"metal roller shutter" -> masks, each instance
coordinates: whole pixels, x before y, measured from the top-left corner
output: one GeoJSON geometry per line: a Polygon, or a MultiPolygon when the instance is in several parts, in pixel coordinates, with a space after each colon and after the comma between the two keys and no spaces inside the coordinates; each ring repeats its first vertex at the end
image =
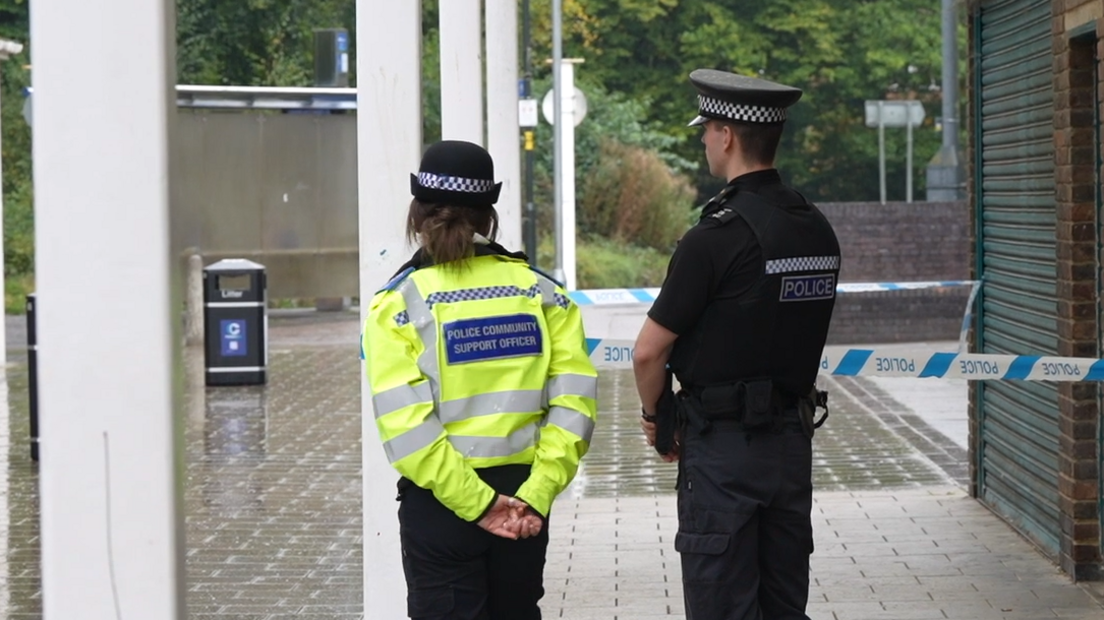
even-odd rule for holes
{"type": "MultiPolygon", "coordinates": [[[[979,177],[979,262],[984,282],[979,313],[979,343],[984,353],[1057,355],[1056,259],[1051,12],[1050,0],[982,2],[975,22],[978,65],[977,81],[980,127],[976,135],[979,177]]],[[[979,386],[979,421],[978,480],[981,499],[1053,555],[1059,550],[1058,437],[1058,395],[1055,383],[993,381],[979,386]]]]}

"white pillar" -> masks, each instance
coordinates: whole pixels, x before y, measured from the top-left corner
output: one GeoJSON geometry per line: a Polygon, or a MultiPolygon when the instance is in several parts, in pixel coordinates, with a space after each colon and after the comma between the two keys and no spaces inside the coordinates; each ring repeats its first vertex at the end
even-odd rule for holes
{"type": "Polygon", "coordinates": [[[180,358],[174,331],[180,317],[170,283],[169,201],[169,120],[174,111],[174,4],[166,0],[52,0],[31,6],[31,36],[34,41],[35,131],[33,149],[36,208],[36,259],[41,433],[43,437],[40,466],[43,602],[46,620],[137,618],[179,619],[184,617],[181,440],[174,425],[173,368],[180,358]]]}
{"type": "MultiPolygon", "coordinates": [[[[365,319],[370,300],[407,258],[411,250],[404,242],[404,227],[410,199],[410,174],[417,171],[421,153],[422,110],[420,80],[421,3],[416,0],[389,2],[357,0],[358,64],[358,166],[361,321],[365,319]]],[[[406,588],[402,570],[395,493],[396,473],[385,458],[377,430],[368,385],[362,377],[363,540],[364,554],[364,606],[371,618],[406,618],[406,588]]]]}
{"type": "Polygon", "coordinates": [[[562,188],[561,195],[563,259],[564,283],[568,291],[577,290],[576,273],[576,211],[575,130],[575,108],[574,64],[578,61],[573,59],[564,59],[561,64],[562,95],[561,106],[561,118],[557,120],[562,127],[562,188]]]}
{"type": "Polygon", "coordinates": [[[484,132],[482,34],[482,21],[481,0],[444,0],[439,7],[441,93],[441,120],[442,138],[448,140],[464,140],[481,145],[485,145],[484,132]]]}
{"type": "Polygon", "coordinates": [[[497,177],[503,184],[497,207],[500,220],[500,244],[512,251],[522,250],[522,214],[520,137],[518,113],[519,89],[518,54],[518,18],[517,3],[512,0],[487,0],[486,5],[486,31],[491,34],[486,39],[488,149],[494,160],[497,177]]]}

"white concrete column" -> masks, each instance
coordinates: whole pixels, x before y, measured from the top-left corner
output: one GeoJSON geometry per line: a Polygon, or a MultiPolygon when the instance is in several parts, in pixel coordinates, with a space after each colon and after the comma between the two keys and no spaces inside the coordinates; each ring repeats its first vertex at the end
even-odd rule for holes
{"type": "MultiPolygon", "coordinates": [[[[385,2],[357,0],[358,162],[360,285],[360,304],[362,324],[372,297],[390,278],[412,251],[404,242],[404,227],[410,199],[410,174],[417,171],[421,154],[422,103],[420,81],[421,2],[416,0],[385,2]]],[[[375,423],[369,388],[362,372],[363,543],[364,549],[364,606],[370,618],[406,618],[406,587],[402,570],[395,493],[396,472],[386,460],[375,423]]]]}
{"type": "Polygon", "coordinates": [[[35,131],[33,149],[36,202],[36,260],[40,404],[42,444],[40,466],[43,601],[46,620],[140,618],[183,619],[182,445],[174,423],[173,368],[178,361],[178,339],[172,336],[180,316],[170,287],[169,194],[169,120],[174,108],[174,4],[168,0],[52,0],[31,6],[31,36],[34,41],[35,131]]]}
{"type": "Polygon", "coordinates": [[[500,243],[511,251],[522,250],[522,209],[520,136],[518,114],[519,86],[518,55],[518,19],[517,2],[513,0],[486,0],[486,44],[488,149],[495,161],[496,175],[503,184],[497,207],[500,219],[500,243]]]}
{"type": "Polygon", "coordinates": [[[448,140],[464,140],[481,145],[485,145],[484,134],[482,31],[481,0],[445,0],[440,2],[439,11],[442,138],[448,140]]]}

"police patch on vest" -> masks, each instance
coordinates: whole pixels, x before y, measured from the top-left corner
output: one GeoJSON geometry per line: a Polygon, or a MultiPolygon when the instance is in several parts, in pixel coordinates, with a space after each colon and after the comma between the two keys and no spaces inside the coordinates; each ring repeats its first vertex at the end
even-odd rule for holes
{"type": "Polygon", "coordinates": [[[834,274],[820,274],[818,275],[792,276],[782,278],[780,301],[807,301],[829,299],[835,298],[836,281],[834,274]]]}
{"type": "Polygon", "coordinates": [[[457,320],[443,325],[448,364],[454,364],[524,356],[536,356],[542,354],[542,334],[536,317],[528,314],[519,314],[486,318],[457,320]]]}

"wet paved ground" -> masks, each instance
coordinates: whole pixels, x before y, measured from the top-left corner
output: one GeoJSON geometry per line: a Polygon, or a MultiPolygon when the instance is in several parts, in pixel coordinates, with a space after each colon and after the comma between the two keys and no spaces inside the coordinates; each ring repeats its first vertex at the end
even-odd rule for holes
{"type": "MultiPolygon", "coordinates": [[[[273,319],[268,387],[204,388],[201,353],[190,350],[185,364],[187,473],[186,517],[189,618],[197,619],[362,618],[362,583],[359,373],[356,320],[349,314],[292,313],[273,319]]],[[[833,416],[816,437],[817,535],[811,615],[816,620],[863,618],[1104,618],[1104,611],[989,512],[963,494],[965,453],[873,382],[861,379],[829,380],[833,416]]],[[[590,452],[575,483],[557,503],[547,575],[546,617],[583,618],[682,617],[677,554],[670,548],[674,530],[674,468],[655,459],[639,434],[637,401],[630,372],[602,372],[598,394],[602,410],[590,452]]],[[[0,442],[8,451],[4,493],[0,493],[4,563],[0,562],[0,610],[5,618],[42,618],[38,561],[37,469],[27,456],[26,370],[16,354],[8,372],[10,415],[0,442]]]]}

